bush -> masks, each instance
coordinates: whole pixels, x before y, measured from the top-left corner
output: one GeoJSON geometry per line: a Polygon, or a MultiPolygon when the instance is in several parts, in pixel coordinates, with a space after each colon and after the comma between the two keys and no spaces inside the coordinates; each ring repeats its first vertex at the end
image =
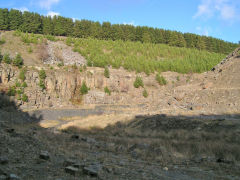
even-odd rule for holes
{"type": "Polygon", "coordinates": [[[58,63],[57,66],[60,67],[64,66],[64,63],[62,62],[60,63],[58,63]]]}
{"type": "Polygon", "coordinates": [[[135,80],[134,85],[135,88],[144,87],[143,81],[141,77],[137,76],[135,80]]]}
{"type": "Polygon", "coordinates": [[[39,86],[42,90],[46,89],[46,87],[44,81],[41,79],[40,78],[39,86]]]}
{"type": "Polygon", "coordinates": [[[30,47],[29,46],[28,51],[29,54],[33,52],[32,47],[30,47]]]}
{"type": "Polygon", "coordinates": [[[81,96],[82,95],[87,94],[90,89],[88,88],[84,80],[80,89],[81,96]]]}
{"type": "Polygon", "coordinates": [[[104,72],[104,76],[107,78],[111,77],[110,76],[110,73],[108,67],[106,65],[104,72]]]}
{"type": "Polygon", "coordinates": [[[15,86],[13,86],[9,88],[7,95],[10,96],[15,96],[16,94],[16,90],[15,86]]]}
{"type": "Polygon", "coordinates": [[[176,81],[180,81],[180,77],[178,75],[176,79],[178,80],[176,81]]]}
{"type": "Polygon", "coordinates": [[[21,87],[21,83],[17,81],[15,84],[16,87],[21,87]]]}
{"type": "Polygon", "coordinates": [[[24,90],[23,89],[19,89],[16,91],[18,95],[20,95],[24,93],[24,90]]]}
{"type": "Polygon", "coordinates": [[[39,72],[39,77],[41,80],[45,80],[46,78],[46,74],[45,70],[41,69],[39,72]]]}
{"type": "Polygon", "coordinates": [[[156,76],[156,80],[159,84],[160,85],[166,85],[167,83],[166,79],[162,76],[161,77],[158,73],[156,76]]]}
{"type": "Polygon", "coordinates": [[[51,41],[55,41],[54,42],[58,40],[54,37],[56,36],[49,35],[44,36],[49,40],[51,41]]]}
{"type": "Polygon", "coordinates": [[[19,74],[19,79],[23,81],[24,81],[26,77],[25,78],[26,69],[22,69],[19,74]]]}
{"type": "Polygon", "coordinates": [[[6,41],[5,39],[1,39],[0,41],[0,45],[4,44],[6,41]]]}
{"type": "Polygon", "coordinates": [[[143,94],[143,95],[146,99],[148,97],[148,93],[146,89],[144,89],[143,94]]]}
{"type": "Polygon", "coordinates": [[[111,92],[107,86],[104,88],[104,92],[109,95],[111,95],[111,92]]]}
{"type": "Polygon", "coordinates": [[[25,94],[23,94],[22,97],[22,101],[24,102],[28,102],[28,96],[25,94]]]}
{"type": "Polygon", "coordinates": [[[1,53],[0,51],[0,64],[3,58],[3,57],[1,53]]]}
{"type": "Polygon", "coordinates": [[[7,64],[11,64],[12,63],[12,59],[10,58],[9,54],[5,54],[3,57],[3,62],[7,64]]]}
{"type": "Polygon", "coordinates": [[[22,67],[23,63],[23,60],[20,54],[17,54],[14,60],[13,61],[13,65],[19,67],[19,68],[22,67]]]}
{"type": "Polygon", "coordinates": [[[77,68],[77,67],[76,63],[72,65],[72,68],[76,70],[77,68]]]}
{"type": "Polygon", "coordinates": [[[27,83],[25,82],[23,82],[22,85],[23,88],[26,88],[27,87],[27,83]]]}

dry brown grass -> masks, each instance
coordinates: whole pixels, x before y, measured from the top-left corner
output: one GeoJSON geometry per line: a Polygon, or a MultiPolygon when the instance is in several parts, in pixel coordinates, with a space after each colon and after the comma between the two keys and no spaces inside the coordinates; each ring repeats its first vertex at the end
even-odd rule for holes
{"type": "Polygon", "coordinates": [[[13,33],[15,32],[11,31],[4,31],[6,32],[2,32],[1,31],[2,35],[6,41],[2,46],[1,44],[1,50],[2,54],[7,53],[9,53],[11,57],[15,57],[17,53],[20,53],[24,61],[24,64],[28,66],[37,65],[41,63],[38,57],[37,53],[28,53],[30,46],[33,51],[33,52],[37,52],[38,49],[37,44],[33,44],[27,45],[27,44],[22,42],[21,39],[21,37],[14,36],[13,33]]]}
{"type": "Polygon", "coordinates": [[[37,50],[38,48],[37,55],[38,57],[42,62],[48,58],[49,58],[49,55],[47,49],[47,45],[43,43],[41,44],[39,44],[37,50]]]}
{"type": "MultiPolygon", "coordinates": [[[[176,162],[174,163],[182,162],[186,160],[190,160],[194,163],[196,159],[204,163],[217,163],[218,160],[227,163],[235,163],[240,161],[240,136],[239,131],[240,127],[240,123],[226,120],[209,120],[182,118],[178,119],[178,117],[166,117],[158,116],[137,118],[130,120],[132,118],[118,115],[112,115],[108,116],[104,116],[94,116],[86,118],[80,120],[78,119],[61,127],[67,132],[85,134],[93,136],[97,139],[106,142],[111,142],[122,147],[121,153],[131,153],[133,150],[142,159],[153,161],[159,161],[166,164],[176,162]],[[137,147],[129,151],[129,147],[137,143],[137,147]],[[145,145],[146,143],[146,148],[140,148],[145,145]]],[[[118,151],[116,146],[114,151],[118,151]]]]}

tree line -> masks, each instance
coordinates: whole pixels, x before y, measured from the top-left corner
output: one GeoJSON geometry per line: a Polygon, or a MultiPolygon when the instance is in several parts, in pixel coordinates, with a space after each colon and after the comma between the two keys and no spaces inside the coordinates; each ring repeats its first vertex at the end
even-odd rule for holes
{"type": "Polygon", "coordinates": [[[37,13],[27,11],[23,12],[14,9],[8,10],[7,8],[3,9],[0,8],[0,30],[20,30],[24,32],[44,34],[59,36],[69,36],[83,38],[93,38],[105,40],[112,40],[135,41],[139,41],[143,43],[166,44],[172,46],[181,47],[196,48],[200,50],[206,50],[212,52],[227,54],[237,47],[238,45],[233,43],[227,42],[216,38],[198,35],[190,33],[183,33],[175,31],[161,29],[144,26],[136,26],[121,24],[112,24],[109,22],[105,22],[101,23],[87,20],[79,20],[73,21],[73,19],[60,16],[56,16],[52,17],[48,16],[44,16],[37,13]]]}

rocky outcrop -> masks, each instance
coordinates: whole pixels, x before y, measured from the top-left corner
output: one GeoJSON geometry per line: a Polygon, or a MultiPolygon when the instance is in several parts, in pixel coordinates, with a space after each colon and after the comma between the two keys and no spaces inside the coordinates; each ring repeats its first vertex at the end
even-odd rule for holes
{"type": "Polygon", "coordinates": [[[219,72],[223,71],[222,70],[222,67],[225,63],[230,61],[234,58],[240,58],[240,47],[237,48],[225,58],[217,65],[212,69],[212,71],[219,72]]]}
{"type": "MultiPolygon", "coordinates": [[[[207,72],[202,74],[182,75],[172,72],[166,72],[162,74],[167,80],[168,84],[162,87],[156,82],[154,74],[148,76],[144,74],[137,75],[133,72],[129,72],[123,69],[110,69],[110,78],[104,77],[104,68],[89,67],[85,70],[76,68],[71,66],[65,66],[60,68],[56,66],[53,68],[47,66],[37,67],[28,67],[25,76],[25,81],[29,87],[24,88],[24,92],[28,97],[28,102],[23,102],[15,98],[16,103],[25,109],[40,108],[78,107],[83,104],[107,104],[111,105],[115,104],[128,105],[145,105],[142,109],[147,112],[156,112],[175,114],[182,112],[187,113],[212,113],[227,112],[225,113],[239,112],[240,108],[240,96],[239,98],[240,87],[239,72],[240,62],[238,57],[239,49],[232,55],[228,61],[221,65],[222,72],[218,73],[212,72],[207,72]],[[46,78],[44,82],[46,89],[42,90],[39,86],[39,69],[44,68],[46,72],[46,78]],[[141,76],[144,83],[144,88],[136,88],[133,86],[136,76],[141,76]],[[80,89],[84,81],[90,89],[87,94],[81,96],[80,89]],[[145,88],[148,93],[148,98],[143,97],[143,91],[145,88]],[[105,93],[104,88],[106,87],[111,91],[111,95],[105,93]]],[[[15,85],[15,81],[19,81],[19,69],[10,65],[0,64],[0,88],[6,92],[9,87],[15,85]]]]}
{"type": "Polygon", "coordinates": [[[48,41],[48,43],[46,49],[48,53],[48,58],[44,60],[44,63],[47,64],[57,64],[62,63],[65,65],[75,65],[73,64],[80,65],[85,65],[86,63],[86,62],[85,58],[78,53],[73,51],[72,51],[71,47],[70,47],[66,45],[62,42],[56,42],[48,41]]]}

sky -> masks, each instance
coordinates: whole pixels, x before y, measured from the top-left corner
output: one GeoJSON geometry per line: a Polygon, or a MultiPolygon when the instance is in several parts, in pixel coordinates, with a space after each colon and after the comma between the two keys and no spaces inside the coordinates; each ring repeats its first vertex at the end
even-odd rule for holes
{"type": "Polygon", "coordinates": [[[195,33],[201,35],[216,37],[223,40],[238,43],[240,40],[240,0],[0,0],[0,8],[18,9],[24,11],[36,12],[42,15],[58,15],[75,19],[84,19],[102,22],[104,21],[108,21],[114,24],[130,24],[136,26],[147,26],[179,31],[184,33],[186,32],[195,33]]]}

